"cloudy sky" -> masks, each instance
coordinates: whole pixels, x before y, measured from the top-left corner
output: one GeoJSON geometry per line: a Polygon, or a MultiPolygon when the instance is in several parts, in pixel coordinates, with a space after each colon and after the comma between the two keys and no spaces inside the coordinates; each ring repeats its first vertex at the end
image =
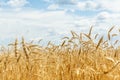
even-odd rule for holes
{"type": "Polygon", "coordinates": [[[57,42],[61,38],[64,36],[68,36],[69,35],[71,30],[78,32],[87,32],[90,26],[94,26],[94,32],[100,32],[103,34],[104,34],[106,29],[107,31],[110,27],[115,26],[118,28],[120,27],[120,0],[0,0],[0,44],[7,44],[12,41],[16,38],[19,38],[23,36],[27,39],[25,40],[33,40],[31,39],[37,40],[42,39],[45,41],[47,41],[52,40],[57,42]]]}

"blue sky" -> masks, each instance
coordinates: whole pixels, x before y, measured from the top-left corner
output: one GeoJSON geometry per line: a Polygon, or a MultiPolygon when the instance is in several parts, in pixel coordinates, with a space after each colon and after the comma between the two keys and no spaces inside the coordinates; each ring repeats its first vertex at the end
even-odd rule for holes
{"type": "Polygon", "coordinates": [[[0,0],[0,44],[2,45],[7,44],[12,41],[16,38],[21,38],[23,35],[26,39],[27,40],[36,40],[43,39],[45,42],[51,40],[57,42],[64,36],[69,36],[71,30],[78,32],[87,32],[90,26],[94,25],[94,33],[98,32],[104,34],[105,34],[108,29],[113,26],[116,26],[116,28],[120,28],[120,0],[0,0]]]}

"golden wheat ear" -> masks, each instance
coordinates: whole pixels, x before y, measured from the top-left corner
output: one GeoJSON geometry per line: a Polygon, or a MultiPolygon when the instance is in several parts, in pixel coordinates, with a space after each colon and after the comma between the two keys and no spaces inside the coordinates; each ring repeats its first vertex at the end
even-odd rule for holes
{"type": "Polygon", "coordinates": [[[96,51],[100,45],[101,44],[103,40],[103,35],[98,42],[98,43],[96,47],[96,51]]]}
{"type": "Polygon", "coordinates": [[[88,36],[91,36],[92,31],[93,27],[92,25],[91,28],[90,28],[88,36]]]}
{"type": "Polygon", "coordinates": [[[111,40],[111,36],[110,33],[114,28],[114,26],[110,28],[108,32],[108,40],[111,40]]]}
{"type": "Polygon", "coordinates": [[[24,37],[22,37],[22,44],[23,50],[27,59],[29,59],[29,58],[26,48],[24,37]]]}
{"type": "Polygon", "coordinates": [[[18,39],[15,40],[15,46],[14,44],[15,48],[15,57],[17,57],[18,52],[17,48],[18,44],[18,39]]]}

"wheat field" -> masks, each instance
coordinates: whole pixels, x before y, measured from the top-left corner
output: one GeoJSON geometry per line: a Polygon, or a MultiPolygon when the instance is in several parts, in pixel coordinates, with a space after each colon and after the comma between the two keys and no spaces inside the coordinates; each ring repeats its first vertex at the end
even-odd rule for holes
{"type": "Polygon", "coordinates": [[[104,36],[102,36],[96,33],[97,34],[92,34],[92,27],[91,27],[88,33],[82,33],[78,34],[73,31],[71,31],[71,33],[72,37],[64,37],[60,40],[63,42],[58,45],[51,43],[53,42],[48,42],[47,46],[43,46],[36,44],[31,41],[32,42],[26,42],[23,37],[21,41],[18,41],[16,38],[15,42],[8,45],[8,47],[9,48],[1,47],[0,52],[0,80],[120,80],[120,48],[119,46],[115,47],[119,42],[119,40],[117,40],[111,44],[111,38],[119,35],[111,33],[114,28],[115,27],[110,28],[106,34],[108,35],[106,40],[105,41],[104,36]],[[99,40],[95,41],[99,36],[99,40]],[[93,36],[95,37],[90,37],[93,36]]]}

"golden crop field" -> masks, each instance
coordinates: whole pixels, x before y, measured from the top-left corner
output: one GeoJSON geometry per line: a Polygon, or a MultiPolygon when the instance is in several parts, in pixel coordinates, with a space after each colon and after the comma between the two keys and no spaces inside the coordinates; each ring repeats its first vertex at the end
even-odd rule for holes
{"type": "Polygon", "coordinates": [[[56,45],[51,42],[50,41],[46,47],[35,44],[32,42],[26,42],[23,37],[21,41],[19,41],[16,39],[14,43],[8,45],[8,48],[1,47],[0,56],[0,80],[120,80],[120,46],[114,47],[119,43],[119,39],[112,43],[114,43],[115,44],[110,44],[112,37],[114,37],[118,35],[116,34],[111,33],[114,28],[115,27],[110,28],[107,33],[107,40],[104,39],[104,36],[100,36],[99,34],[92,34],[92,27],[91,27],[88,33],[82,33],[78,34],[73,31],[71,31],[72,37],[66,37],[62,38],[62,42],[58,45],[56,45]],[[99,36],[101,38],[99,38],[96,43],[95,41],[99,36]],[[95,37],[90,37],[93,36],[95,37]]]}

